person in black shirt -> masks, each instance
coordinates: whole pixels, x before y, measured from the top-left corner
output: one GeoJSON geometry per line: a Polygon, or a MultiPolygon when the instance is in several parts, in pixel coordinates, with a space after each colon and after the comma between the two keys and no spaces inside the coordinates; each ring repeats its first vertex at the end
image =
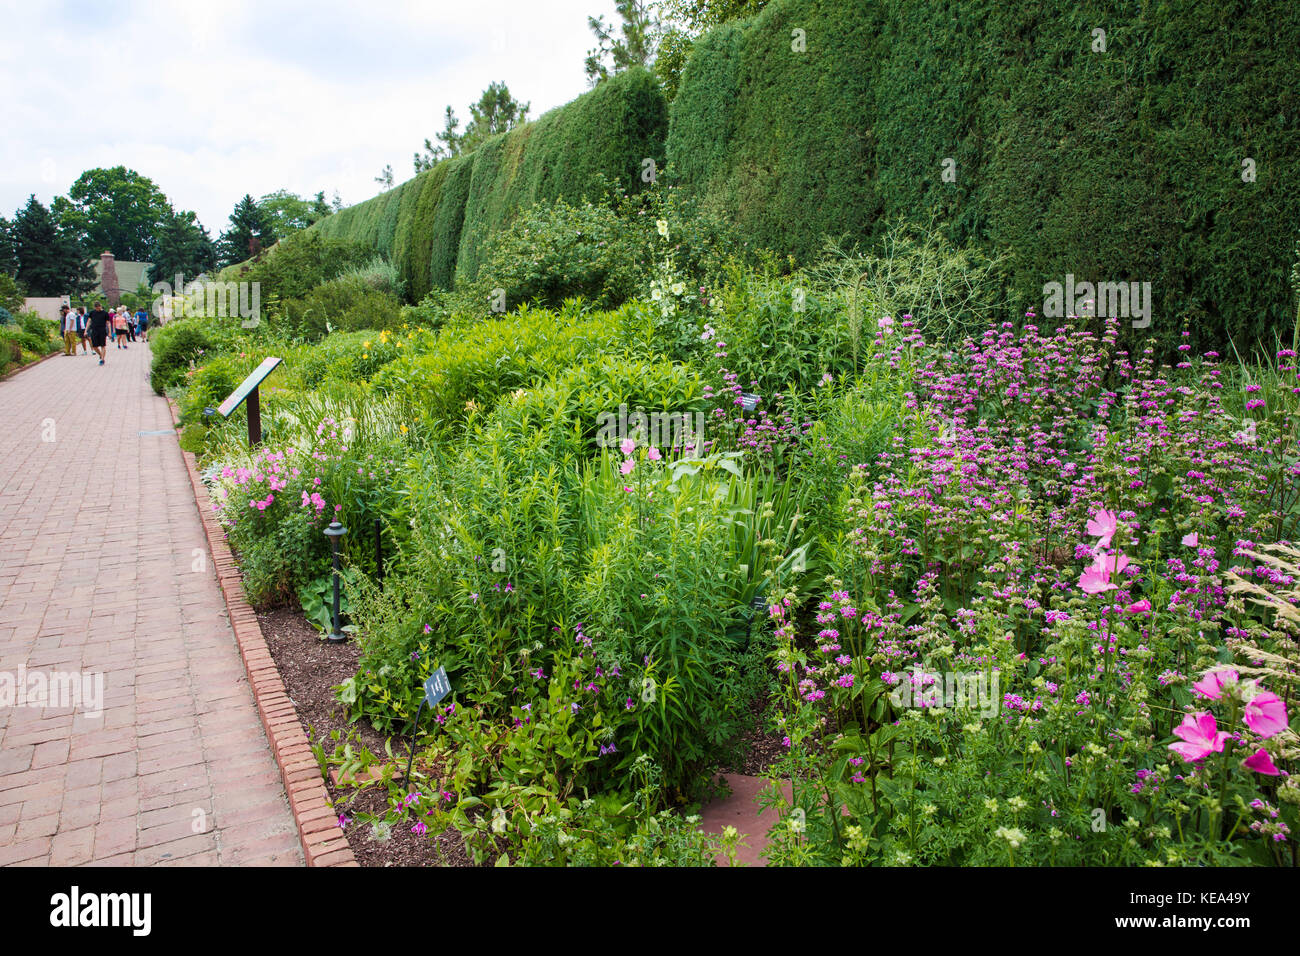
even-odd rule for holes
{"type": "Polygon", "coordinates": [[[106,344],[111,317],[109,313],[103,310],[101,301],[95,301],[95,307],[87,316],[88,326],[92,349],[99,357],[99,365],[105,365],[106,349],[106,344]]]}

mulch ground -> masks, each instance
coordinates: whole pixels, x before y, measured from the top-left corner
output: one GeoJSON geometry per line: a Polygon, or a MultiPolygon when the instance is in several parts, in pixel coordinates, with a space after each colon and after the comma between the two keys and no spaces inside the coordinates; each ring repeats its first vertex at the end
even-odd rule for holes
{"type": "MultiPolygon", "coordinates": [[[[357,673],[359,648],[352,640],[336,646],[323,641],[299,611],[281,607],[257,614],[265,640],[304,729],[313,743],[320,743],[328,754],[335,750],[330,732],[338,730],[342,741],[355,734],[354,747],[364,746],[372,753],[383,758],[387,738],[364,722],[349,723],[332,689],[357,673]]],[[[394,824],[385,840],[371,839],[371,826],[353,821],[344,832],[360,866],[473,866],[459,833],[451,829],[437,838],[437,847],[432,837],[410,833],[409,824],[394,824]]],[[[348,786],[336,787],[327,776],[325,783],[333,806],[353,819],[363,814],[382,816],[389,808],[387,790],[377,784],[356,788],[348,786]]],[[[407,754],[409,740],[393,737],[392,753],[407,754]]]]}
{"type": "MultiPolygon", "coordinates": [[[[299,610],[285,607],[258,612],[258,618],[265,640],[307,736],[331,754],[337,744],[329,738],[333,731],[339,731],[341,740],[352,738],[354,749],[363,746],[377,756],[384,755],[388,738],[365,722],[349,723],[332,690],[358,672],[359,648],[353,640],[336,646],[323,641],[299,610]]],[[[358,863],[363,866],[474,866],[460,834],[450,829],[435,840],[410,832],[408,824],[395,824],[383,840],[372,839],[370,825],[353,821],[344,831],[358,863]]],[[[735,756],[718,768],[721,773],[761,777],[784,751],[781,734],[766,729],[769,703],[765,697],[753,702],[751,727],[738,742],[735,756]]],[[[327,776],[325,783],[332,805],[353,819],[363,815],[381,816],[389,810],[387,790],[377,784],[359,787],[337,786],[327,776]]],[[[392,754],[408,754],[409,741],[405,738],[392,738],[392,754]]]]}

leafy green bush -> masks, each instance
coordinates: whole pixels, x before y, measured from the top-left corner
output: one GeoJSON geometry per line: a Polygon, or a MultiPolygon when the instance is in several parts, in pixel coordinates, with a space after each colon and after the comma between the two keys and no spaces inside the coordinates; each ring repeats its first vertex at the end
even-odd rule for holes
{"type": "Polygon", "coordinates": [[[343,332],[364,329],[382,330],[399,325],[401,302],[392,293],[374,288],[362,276],[351,276],[332,280],[315,287],[301,299],[291,299],[283,302],[283,312],[278,323],[287,333],[313,340],[319,339],[332,332],[343,332]]]}
{"type": "Polygon", "coordinates": [[[502,394],[531,386],[550,375],[622,344],[624,333],[623,312],[588,314],[571,307],[557,313],[524,307],[511,315],[470,326],[446,327],[426,353],[409,353],[381,370],[374,383],[379,391],[398,395],[430,424],[455,425],[474,415],[488,412],[502,394]]]}
{"type": "Polygon", "coordinates": [[[487,316],[496,304],[493,289],[503,291],[504,307],[508,312],[524,302],[554,309],[570,298],[581,297],[598,308],[616,308],[638,293],[646,282],[647,262],[637,255],[639,244],[636,227],[607,206],[586,204],[572,206],[561,199],[532,206],[510,225],[484,240],[478,278],[455,293],[462,312],[487,316]]]}
{"type": "Polygon", "coordinates": [[[363,267],[373,259],[376,246],[341,238],[331,238],[314,229],[306,229],[279,242],[258,261],[230,267],[222,271],[218,278],[222,281],[260,282],[260,297],[264,308],[269,303],[304,297],[314,288],[336,277],[351,268],[363,267]]]}
{"type": "MultiPolygon", "coordinates": [[[[0,309],[7,315],[22,310],[25,304],[26,296],[26,289],[12,276],[0,270],[0,309]]],[[[0,319],[0,325],[11,320],[8,318],[0,319]]]]}
{"type": "Polygon", "coordinates": [[[185,384],[191,363],[216,346],[210,322],[199,318],[179,318],[150,330],[150,344],[152,355],[150,383],[155,392],[160,395],[173,386],[185,384]]]}

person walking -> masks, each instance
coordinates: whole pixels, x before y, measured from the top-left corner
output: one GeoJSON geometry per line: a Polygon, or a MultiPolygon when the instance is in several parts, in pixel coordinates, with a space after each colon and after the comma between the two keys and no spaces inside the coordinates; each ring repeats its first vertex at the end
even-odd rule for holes
{"type": "Polygon", "coordinates": [[[148,312],[142,305],[136,313],[137,334],[141,340],[147,341],[148,312]]]}
{"type": "Polygon", "coordinates": [[[112,318],[109,312],[103,310],[101,301],[97,300],[94,308],[87,316],[87,325],[92,349],[99,357],[99,365],[104,366],[106,355],[106,344],[110,328],[112,327],[112,318]]]}
{"type": "Polygon", "coordinates": [[[60,312],[60,328],[64,344],[64,355],[70,357],[75,355],[78,332],[76,322],[76,313],[68,306],[62,306],[60,312]]]}
{"type": "Polygon", "coordinates": [[[127,317],[123,308],[119,306],[113,315],[114,339],[118,349],[126,349],[128,347],[124,340],[127,338],[128,328],[127,317]]]}
{"type": "Polygon", "coordinates": [[[79,332],[80,342],[83,354],[89,354],[88,333],[88,319],[86,315],[86,310],[84,306],[77,307],[77,323],[79,332]]]}

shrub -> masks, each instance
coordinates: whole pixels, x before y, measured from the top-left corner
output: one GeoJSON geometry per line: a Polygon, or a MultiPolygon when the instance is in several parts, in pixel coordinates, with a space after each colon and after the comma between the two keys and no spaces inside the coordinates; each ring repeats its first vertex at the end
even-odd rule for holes
{"type": "Polygon", "coordinates": [[[185,384],[190,364],[215,346],[209,322],[199,318],[180,318],[150,330],[150,344],[152,355],[150,383],[155,392],[161,396],[168,388],[185,384]]]}
{"type": "Polygon", "coordinates": [[[308,231],[363,243],[373,250],[390,253],[405,283],[407,296],[417,301],[434,288],[475,279],[484,260],[483,243],[538,201],[563,199],[573,204],[600,196],[609,182],[633,191],[643,188],[642,171],[645,158],[662,165],[667,127],[667,107],[656,80],[644,69],[632,69],[599,85],[596,89],[530,123],[490,139],[470,153],[446,161],[374,199],[352,206],[313,225],[308,231]]]}
{"type": "Polygon", "coordinates": [[[373,288],[360,275],[335,279],[317,286],[300,299],[291,299],[283,303],[283,312],[278,324],[288,333],[314,341],[332,332],[343,332],[364,329],[380,330],[397,326],[400,317],[401,303],[392,293],[373,288]]]}
{"type": "Polygon", "coordinates": [[[259,260],[227,268],[217,277],[221,281],[243,281],[260,283],[260,298],[264,308],[270,303],[303,297],[316,287],[338,276],[349,269],[364,266],[374,258],[375,245],[342,239],[330,238],[314,229],[307,229],[280,241],[259,260]]]}
{"type": "MultiPolygon", "coordinates": [[[[716,210],[729,212],[747,239],[808,263],[826,236],[871,241],[899,216],[922,226],[936,218],[958,247],[973,241],[1007,254],[1017,310],[1042,308],[1044,284],[1073,274],[1081,281],[1150,281],[1156,334],[1167,351],[1178,345],[1181,318],[1190,319],[1192,346],[1202,350],[1232,340],[1242,347],[1290,330],[1295,307],[1286,286],[1287,258],[1300,216],[1300,192],[1292,188],[1300,158],[1300,116],[1293,101],[1294,51],[1300,50],[1300,10],[1283,0],[1258,3],[1241,16],[1236,9],[1198,1],[1151,16],[1115,0],[1083,7],[1060,0],[1035,4],[862,3],[857,0],[774,0],[756,17],[723,25],[696,41],[673,105],[667,155],[683,189],[716,210]],[[1231,57],[1197,57],[1198,45],[1211,34],[1231,57]],[[806,31],[808,53],[789,53],[792,29],[806,31]],[[1091,51],[1092,29],[1106,23],[1106,52],[1091,51]]],[[[1149,334],[1127,328],[1123,336],[1134,344],[1149,334]]]]}

